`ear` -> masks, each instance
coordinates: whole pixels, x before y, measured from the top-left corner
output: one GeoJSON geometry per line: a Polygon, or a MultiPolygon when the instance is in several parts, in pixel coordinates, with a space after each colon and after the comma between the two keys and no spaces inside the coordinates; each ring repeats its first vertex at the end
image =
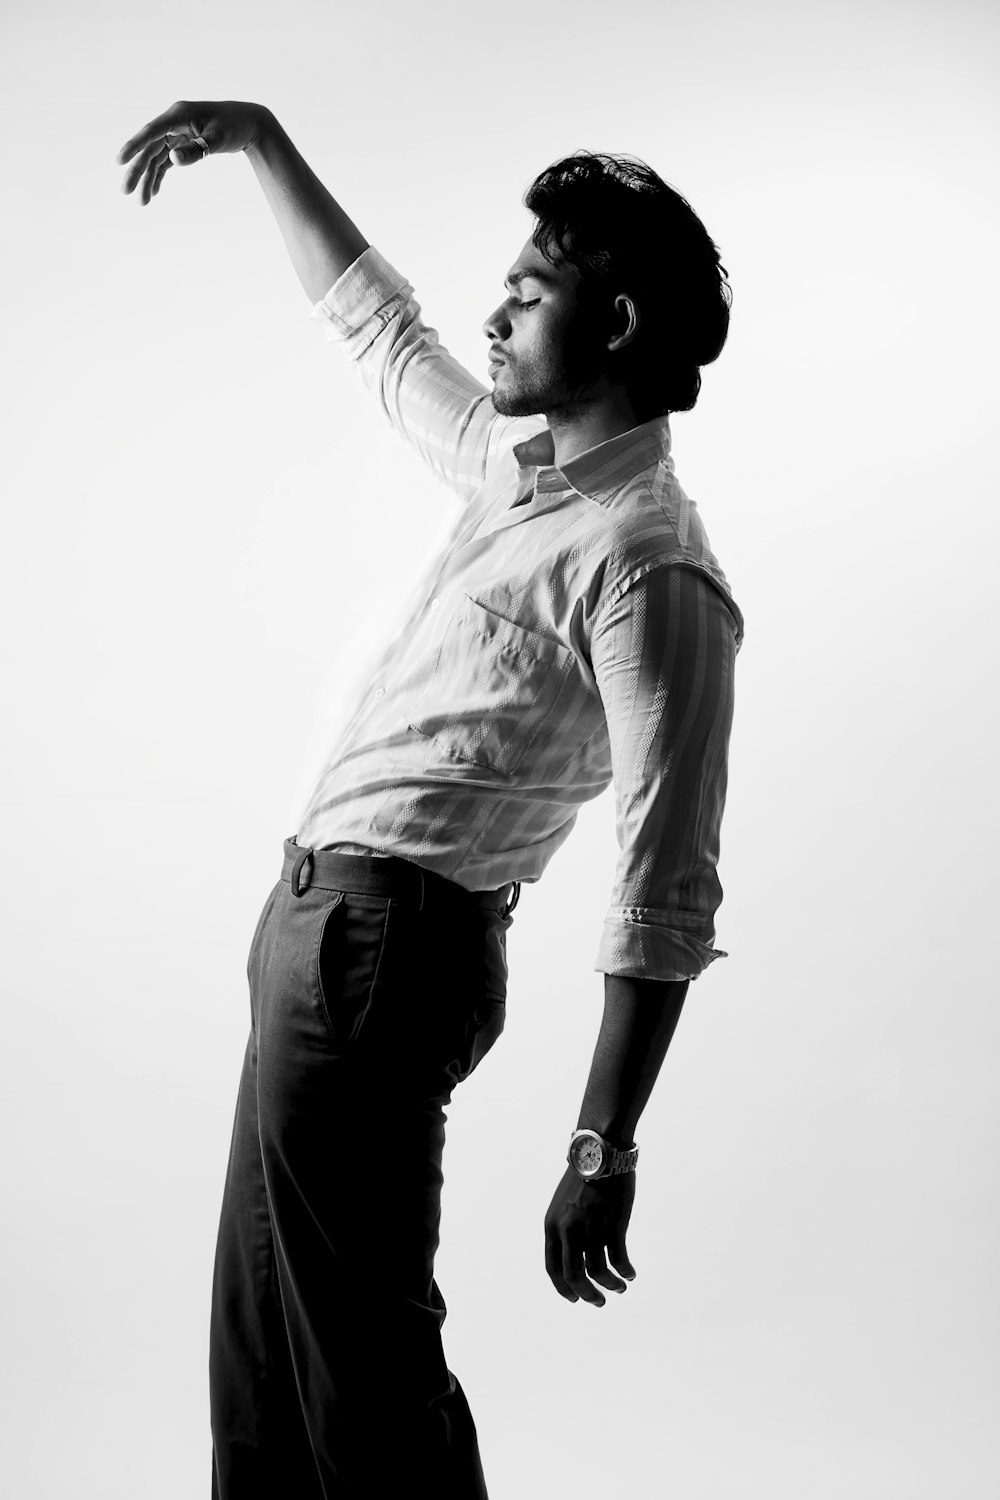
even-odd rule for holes
{"type": "Polygon", "coordinates": [[[623,294],[616,297],[614,307],[615,321],[619,331],[608,340],[607,346],[609,350],[616,350],[625,347],[633,341],[640,325],[641,320],[638,307],[631,297],[623,294]]]}

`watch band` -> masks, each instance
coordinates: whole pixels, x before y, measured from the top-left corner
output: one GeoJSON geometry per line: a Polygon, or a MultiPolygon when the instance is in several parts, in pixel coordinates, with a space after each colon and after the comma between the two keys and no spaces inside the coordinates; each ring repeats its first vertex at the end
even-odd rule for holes
{"type": "Polygon", "coordinates": [[[600,1175],[611,1175],[617,1173],[622,1173],[634,1170],[637,1162],[639,1149],[637,1145],[627,1149],[620,1149],[608,1146],[610,1158],[605,1170],[600,1175]]]}

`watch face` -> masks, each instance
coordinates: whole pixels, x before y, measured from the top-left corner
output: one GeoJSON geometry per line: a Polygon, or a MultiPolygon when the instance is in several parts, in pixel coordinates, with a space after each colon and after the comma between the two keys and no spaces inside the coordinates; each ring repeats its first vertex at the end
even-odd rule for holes
{"type": "Polygon", "coordinates": [[[573,1162],[577,1170],[582,1174],[588,1176],[596,1176],[603,1164],[604,1154],[603,1147],[599,1141],[583,1135],[572,1143],[572,1150],[573,1162]]]}

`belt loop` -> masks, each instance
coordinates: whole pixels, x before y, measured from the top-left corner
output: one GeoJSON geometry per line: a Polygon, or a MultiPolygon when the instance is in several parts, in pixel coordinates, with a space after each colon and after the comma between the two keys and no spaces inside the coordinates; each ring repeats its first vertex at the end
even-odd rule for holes
{"type": "MultiPolygon", "coordinates": [[[[290,875],[290,883],[293,896],[300,897],[308,886],[308,878],[305,886],[299,886],[299,876],[306,860],[312,858],[313,850],[308,847],[300,850],[295,859],[290,875]]],[[[310,877],[312,872],[310,869],[310,877]]]]}
{"type": "Polygon", "coordinates": [[[517,881],[512,883],[508,898],[508,902],[503,911],[504,916],[510,915],[517,906],[520,894],[521,883],[517,881]]]}

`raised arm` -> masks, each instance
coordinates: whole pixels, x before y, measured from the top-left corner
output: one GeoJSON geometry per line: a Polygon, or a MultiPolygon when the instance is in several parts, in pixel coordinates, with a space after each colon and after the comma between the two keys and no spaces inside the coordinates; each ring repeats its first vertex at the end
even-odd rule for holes
{"type": "Polygon", "coordinates": [[[243,152],[248,157],[275,216],[304,291],[315,304],[369,245],[367,240],[306,163],[270,110],[260,104],[238,101],[178,101],[131,136],[115,157],[120,164],[130,163],[121,187],[129,194],[141,183],[140,200],[145,207],[155,197],[170,166],[191,166],[209,155],[243,152]]]}
{"type": "Polygon", "coordinates": [[[271,112],[264,110],[259,135],[246,152],[277,221],[302,286],[313,304],[320,299],[368,246],[369,242],[311,169],[271,112]]]}
{"type": "Polygon", "coordinates": [[[358,376],[402,440],[415,451],[437,477],[466,503],[479,491],[492,464],[508,461],[512,444],[539,427],[538,419],[502,418],[493,409],[489,388],[474,377],[441,343],[436,330],[424,322],[411,285],[370,244],[304,160],[269,109],[261,105],[236,101],[178,101],[132,136],[116,156],[120,164],[130,163],[122,187],[129,194],[141,185],[140,202],[150,204],[171,165],[188,167],[217,154],[243,152],[248,157],[274,214],[301,283],[330,341],[339,343],[358,376]]]}

